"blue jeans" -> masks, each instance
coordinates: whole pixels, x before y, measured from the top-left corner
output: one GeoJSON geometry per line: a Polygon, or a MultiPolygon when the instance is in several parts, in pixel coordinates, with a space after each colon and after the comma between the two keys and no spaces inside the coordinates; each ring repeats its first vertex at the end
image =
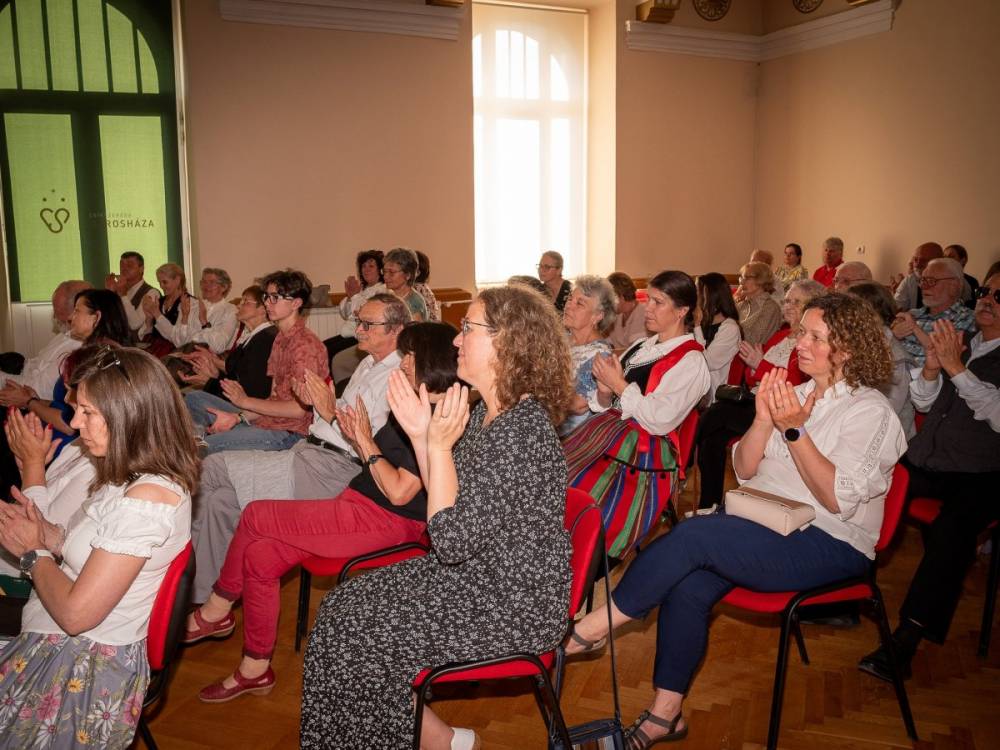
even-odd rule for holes
{"type": "MultiPolygon", "coordinates": [[[[223,451],[246,450],[280,451],[289,449],[303,437],[299,434],[283,430],[270,430],[240,423],[230,430],[220,433],[206,433],[204,437],[207,447],[206,455],[223,451]]],[[[215,421],[215,416],[207,411],[209,407],[232,413],[238,413],[240,409],[227,400],[202,391],[195,391],[186,395],[185,400],[195,425],[205,429],[215,421]]]]}
{"type": "Polygon", "coordinates": [[[713,606],[735,586],[768,592],[801,590],[864,574],[871,562],[862,553],[814,526],[784,537],[748,520],[718,514],[691,518],[656,540],[640,553],[611,595],[615,604],[628,618],[639,619],[659,605],[657,643],[653,680],[655,687],[685,694],[706,649],[709,620],[713,606]]]}

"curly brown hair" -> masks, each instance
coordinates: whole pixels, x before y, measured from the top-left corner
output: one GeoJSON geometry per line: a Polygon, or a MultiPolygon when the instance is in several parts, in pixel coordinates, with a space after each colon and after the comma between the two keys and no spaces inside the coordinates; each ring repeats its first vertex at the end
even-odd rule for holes
{"type": "Polygon", "coordinates": [[[484,308],[485,320],[495,333],[493,342],[496,360],[495,386],[497,399],[502,410],[512,408],[524,395],[530,395],[539,401],[547,412],[553,425],[562,424],[574,393],[574,381],[571,372],[569,348],[561,320],[550,300],[526,286],[516,284],[482,290],[478,297],[484,308]]]}
{"type": "Polygon", "coordinates": [[[829,293],[810,300],[804,307],[803,314],[810,309],[819,309],[830,332],[831,353],[839,352],[848,356],[843,365],[843,375],[848,385],[853,388],[860,385],[875,388],[889,381],[892,376],[892,357],[883,324],[875,310],[868,302],[857,296],[839,293],[829,293]]]}

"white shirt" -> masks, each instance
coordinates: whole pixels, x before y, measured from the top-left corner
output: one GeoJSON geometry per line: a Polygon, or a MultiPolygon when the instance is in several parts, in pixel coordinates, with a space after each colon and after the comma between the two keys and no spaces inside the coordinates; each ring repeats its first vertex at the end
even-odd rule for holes
{"type": "MultiPolygon", "coordinates": [[[[734,320],[726,318],[721,323],[712,341],[706,348],[704,354],[710,374],[711,382],[706,406],[714,402],[716,389],[727,381],[732,360],[737,356],[742,337],[738,323],[734,320]]],[[[696,340],[704,346],[705,340],[700,326],[696,326],[694,333],[696,340]]]]}
{"type": "MultiPolygon", "coordinates": [[[[34,502],[38,509],[49,522],[66,527],[74,513],[79,509],[88,496],[90,482],[94,475],[93,465],[88,457],[73,443],[65,447],[49,466],[45,473],[45,484],[24,488],[23,493],[34,502]]],[[[4,550],[0,555],[0,573],[13,576],[21,576],[17,560],[4,550]]]]}
{"type": "MultiPolygon", "coordinates": [[[[377,363],[370,354],[358,365],[337,404],[342,408],[348,405],[354,409],[358,395],[362,398],[368,413],[373,436],[387,422],[389,411],[387,396],[387,387],[389,374],[400,367],[401,359],[398,351],[394,351],[377,363]]],[[[344,437],[337,423],[332,424],[322,419],[314,409],[314,419],[309,431],[314,436],[331,443],[347,451],[352,455],[356,455],[352,445],[344,437]]]]}
{"type": "Polygon", "coordinates": [[[889,401],[900,420],[908,441],[916,433],[914,407],[910,397],[910,370],[914,364],[913,360],[901,343],[892,333],[890,328],[886,326],[884,330],[891,352],[893,363],[893,368],[891,380],[879,388],[889,401]]]}
{"type": "Polygon", "coordinates": [[[181,323],[179,316],[177,324],[173,324],[161,314],[156,317],[155,328],[178,349],[188,343],[204,343],[216,354],[222,354],[228,350],[232,344],[239,324],[236,315],[236,306],[224,299],[216,302],[209,302],[192,298],[187,324],[181,323]],[[202,301],[205,305],[209,327],[203,329],[197,307],[202,301]]]}
{"type": "MultiPolygon", "coordinates": [[[[121,297],[129,327],[132,331],[138,331],[145,325],[146,321],[140,300],[139,306],[135,307],[131,304],[131,300],[145,281],[142,279],[127,290],[121,297]]],[[[158,300],[160,295],[155,289],[151,289],[145,296],[158,300]]]]}
{"type": "MultiPolygon", "coordinates": [[[[992,384],[981,380],[968,369],[950,379],[958,394],[972,411],[975,419],[988,422],[993,431],[1000,432],[1000,391],[992,384]]],[[[910,393],[916,410],[924,413],[929,410],[939,394],[943,381],[940,372],[935,381],[927,381],[922,376],[920,367],[911,371],[910,393]]],[[[978,357],[984,356],[1000,346],[1000,337],[985,342],[981,331],[971,339],[969,363],[978,357]]]]}
{"type": "MultiPolygon", "coordinates": [[[[174,483],[159,476],[142,475],[129,485],[106,486],[97,491],[90,500],[86,501],[69,523],[63,549],[62,571],[73,581],[77,579],[93,549],[102,549],[111,553],[146,558],[146,562],[125,594],[100,624],[80,635],[104,645],[126,645],[145,638],[154,600],[169,565],[190,539],[191,497],[174,483]],[[130,486],[143,483],[157,484],[181,496],[177,506],[128,497],[130,486]]],[[[60,634],[62,630],[33,593],[23,611],[22,632],[60,634]]]]}
{"type": "MultiPolygon", "coordinates": [[[[710,387],[711,377],[703,352],[686,353],[661,379],[654,391],[645,396],[637,384],[631,382],[620,395],[619,404],[623,419],[633,419],[650,434],[665,435],[678,427],[687,415],[698,403],[710,387]]],[[[694,340],[693,334],[685,334],[659,343],[655,335],[646,339],[629,362],[633,367],[658,360],[686,341],[694,340]]],[[[596,393],[589,403],[592,412],[602,412],[609,408],[599,404],[596,393]]]]}
{"type": "Polygon", "coordinates": [[[52,400],[54,387],[60,376],[60,371],[64,358],[80,347],[83,343],[72,338],[68,331],[54,336],[36,356],[26,360],[21,375],[7,376],[6,381],[13,381],[32,388],[37,393],[39,397],[45,400],[52,400]]]}
{"type": "MultiPolygon", "coordinates": [[[[764,455],[753,478],[736,476],[740,484],[810,504],[815,507],[816,517],[813,524],[835,538],[846,542],[873,560],[874,548],[880,534],[885,500],[895,464],[906,449],[906,440],[899,420],[885,396],[873,388],[861,387],[852,390],[843,380],[833,386],[817,401],[805,425],[806,432],[821,454],[835,465],[834,490],[840,512],[831,513],[812,495],[795,465],[783,434],[775,428],[765,447],[764,455]]],[[[811,380],[794,388],[801,404],[815,389],[816,384],[811,380]]]]}
{"type": "Polygon", "coordinates": [[[251,339],[261,331],[266,329],[274,325],[268,320],[266,320],[251,330],[245,329],[238,339],[236,346],[239,347],[248,344],[251,339]]]}

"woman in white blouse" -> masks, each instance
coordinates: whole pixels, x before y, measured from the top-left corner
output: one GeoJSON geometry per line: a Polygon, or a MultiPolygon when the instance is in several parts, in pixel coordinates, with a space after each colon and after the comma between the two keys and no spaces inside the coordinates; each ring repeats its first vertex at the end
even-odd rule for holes
{"type": "MultiPolygon", "coordinates": [[[[720,514],[695,517],[649,545],[635,560],[612,595],[611,614],[615,628],[659,606],[659,634],[653,679],[655,692],[652,702],[625,734],[631,750],[686,735],[687,725],[681,714],[682,700],[704,655],[711,608],[735,585],[762,591],[787,591],[823,585],[842,578],[863,574],[873,558],[893,467],[907,446],[900,423],[885,397],[874,389],[891,377],[892,361],[880,320],[869,305],[857,297],[832,293],[809,302],[797,331],[799,365],[813,380],[795,388],[785,381],[785,370],[777,369],[765,375],[757,392],[755,421],[734,451],[734,469],[740,484],[806,502],[815,508],[816,518],[810,527],[784,536],[742,518],[720,514]]],[[[602,607],[579,621],[567,650],[571,653],[597,648],[608,630],[608,612],[602,607]]]]}
{"type": "Polygon", "coordinates": [[[222,355],[233,345],[239,325],[236,307],[226,299],[232,285],[230,275],[221,268],[205,267],[199,283],[202,298],[198,299],[186,294],[180,299],[180,312],[175,324],[161,314],[155,320],[155,329],[177,349],[189,344],[204,344],[216,355],[222,355]]]}
{"type": "Polygon", "coordinates": [[[698,305],[695,317],[695,336],[697,341],[705,347],[705,356],[711,376],[711,384],[704,407],[710,405],[714,400],[716,390],[720,384],[726,383],[732,361],[739,352],[742,334],[739,322],[739,314],[729,284],[723,275],[718,273],[709,273],[697,277],[698,305]]]}
{"type": "Polygon", "coordinates": [[[650,434],[665,435],[678,427],[709,389],[711,380],[705,358],[699,347],[693,348],[682,356],[648,393],[647,386],[655,365],[678,347],[695,343],[691,332],[697,299],[696,287],[690,276],[680,271],[663,271],[651,279],[647,288],[648,300],[645,315],[646,327],[653,335],[632,346],[618,359],[609,355],[595,357],[592,367],[598,388],[590,402],[591,411],[602,412],[614,406],[620,410],[622,419],[633,419],[650,434]]]}
{"type": "MultiPolygon", "coordinates": [[[[72,423],[96,468],[88,499],[63,529],[45,521],[32,503],[20,495],[18,505],[0,504],[0,545],[20,559],[20,569],[33,579],[34,591],[24,610],[21,634],[0,652],[0,735],[8,748],[89,746],[127,748],[135,731],[149,677],[144,643],[153,602],[168,566],[190,539],[190,493],[198,481],[199,465],[186,408],[164,365],[140,350],[104,346],[88,352],[73,374],[78,406],[72,423]]],[[[44,483],[44,477],[25,482],[44,483]]]]}

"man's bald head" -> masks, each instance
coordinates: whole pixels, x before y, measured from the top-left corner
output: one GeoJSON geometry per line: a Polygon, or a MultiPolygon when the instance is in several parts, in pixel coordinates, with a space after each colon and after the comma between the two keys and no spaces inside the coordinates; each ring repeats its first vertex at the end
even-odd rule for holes
{"type": "Polygon", "coordinates": [[[836,292],[844,292],[852,286],[859,283],[870,281],[873,279],[872,273],[865,263],[858,261],[849,261],[838,266],[834,277],[833,286],[836,292]]]}
{"type": "Polygon", "coordinates": [[[917,247],[914,253],[912,261],[915,273],[916,272],[919,277],[930,261],[944,257],[944,251],[940,244],[933,242],[924,243],[917,247]]]}
{"type": "Polygon", "coordinates": [[[68,280],[60,283],[54,291],[51,299],[53,308],[53,318],[62,326],[68,325],[73,312],[76,295],[82,291],[93,287],[89,282],[81,280],[68,280]]]}

